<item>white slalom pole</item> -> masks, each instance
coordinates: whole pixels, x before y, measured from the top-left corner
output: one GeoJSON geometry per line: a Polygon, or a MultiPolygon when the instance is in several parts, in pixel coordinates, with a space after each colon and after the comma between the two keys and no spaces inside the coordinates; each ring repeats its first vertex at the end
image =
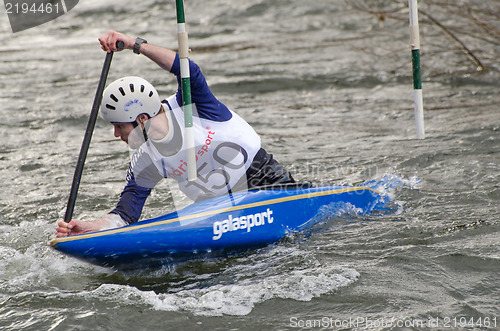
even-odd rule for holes
{"type": "Polygon", "coordinates": [[[183,101],[183,105],[185,120],[185,132],[187,159],[188,181],[196,181],[197,179],[196,158],[195,153],[194,132],[192,114],[191,91],[190,79],[189,60],[188,35],[186,29],[183,0],[176,0],[178,36],[178,40],[181,75],[181,81],[183,101]]]}
{"type": "Polygon", "coordinates": [[[409,0],[409,15],[410,37],[412,58],[413,76],[414,97],[415,111],[416,133],[416,139],[425,139],[424,119],[423,110],[423,105],[422,82],[421,77],[420,54],[420,42],[417,0],[409,0]]]}

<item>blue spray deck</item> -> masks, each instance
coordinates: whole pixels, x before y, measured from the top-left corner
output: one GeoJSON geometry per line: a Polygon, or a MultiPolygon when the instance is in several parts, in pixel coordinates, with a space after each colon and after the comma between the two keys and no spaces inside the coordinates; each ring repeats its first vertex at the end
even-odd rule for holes
{"type": "Polygon", "coordinates": [[[304,230],[318,221],[323,209],[328,206],[348,206],[350,210],[358,214],[366,214],[381,208],[389,201],[389,197],[365,186],[323,186],[317,187],[240,192],[210,199],[190,205],[183,209],[157,218],[146,220],[124,227],[86,234],[54,239],[51,243],[52,247],[71,256],[99,265],[120,268],[131,268],[157,265],[202,258],[225,256],[274,243],[293,232],[304,230]]]}

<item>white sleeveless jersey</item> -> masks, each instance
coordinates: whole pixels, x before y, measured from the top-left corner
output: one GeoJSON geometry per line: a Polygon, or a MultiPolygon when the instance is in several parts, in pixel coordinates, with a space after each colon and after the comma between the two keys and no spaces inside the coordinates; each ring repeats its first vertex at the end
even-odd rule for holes
{"type": "MultiPolygon", "coordinates": [[[[195,142],[196,164],[198,179],[193,182],[187,182],[187,176],[186,147],[183,127],[184,123],[184,116],[183,111],[176,101],[176,97],[172,96],[166,101],[171,108],[172,120],[177,128],[175,132],[178,147],[169,146],[169,143],[160,143],[148,141],[142,145],[136,152],[136,156],[147,154],[162,177],[175,179],[178,183],[180,190],[193,200],[197,200],[201,196],[217,196],[225,194],[241,179],[246,183],[246,172],[261,147],[261,141],[259,136],[248,123],[235,113],[231,111],[232,117],[225,121],[215,121],[193,116],[193,122],[195,142]]],[[[139,171],[133,167],[136,162],[131,161],[131,172],[139,171]]]]}

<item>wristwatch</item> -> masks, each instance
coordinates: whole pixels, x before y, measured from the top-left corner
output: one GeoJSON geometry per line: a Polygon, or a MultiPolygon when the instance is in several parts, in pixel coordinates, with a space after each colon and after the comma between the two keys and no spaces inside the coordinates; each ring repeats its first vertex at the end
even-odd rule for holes
{"type": "Polygon", "coordinates": [[[137,36],[136,41],[133,47],[133,52],[136,54],[140,54],[140,52],[139,50],[142,43],[147,43],[147,40],[146,40],[142,38],[138,37],[137,36]]]}

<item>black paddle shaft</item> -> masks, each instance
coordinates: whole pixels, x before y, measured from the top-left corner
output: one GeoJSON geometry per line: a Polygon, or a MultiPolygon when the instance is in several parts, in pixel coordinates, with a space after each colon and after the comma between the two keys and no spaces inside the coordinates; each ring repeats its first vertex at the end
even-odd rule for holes
{"type": "MultiPolygon", "coordinates": [[[[108,52],[106,55],[101,74],[99,82],[86,130],[82,144],[73,179],[72,185],[64,219],[65,222],[69,223],[72,217],[83,170],[86,158],[99,110],[102,100],[103,94],[113,55],[113,52],[108,52]]],[[[123,42],[119,41],[116,45],[118,49],[123,49],[123,42]]]]}

